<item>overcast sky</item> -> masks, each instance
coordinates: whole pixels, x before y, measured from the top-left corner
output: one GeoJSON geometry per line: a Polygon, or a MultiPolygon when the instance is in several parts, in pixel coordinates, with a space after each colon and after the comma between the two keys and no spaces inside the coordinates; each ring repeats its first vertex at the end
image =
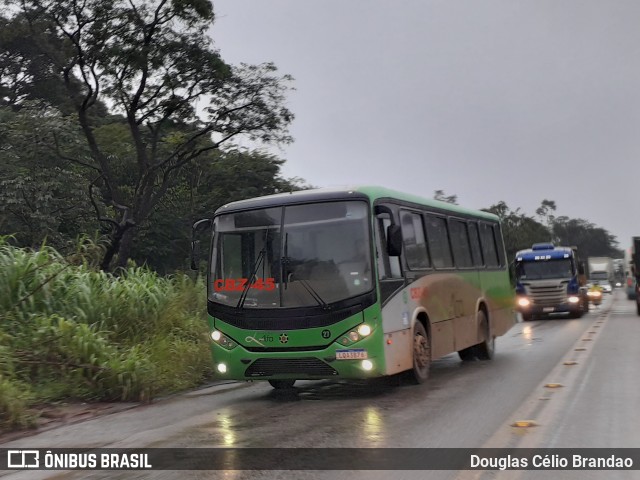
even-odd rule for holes
{"type": "Polygon", "coordinates": [[[621,247],[627,247],[631,236],[640,233],[640,0],[625,0],[213,0],[217,18],[210,32],[224,60],[233,64],[273,61],[281,72],[293,75],[296,91],[289,94],[288,105],[296,117],[290,131],[296,142],[275,153],[286,161],[284,176],[297,176],[316,186],[375,184],[430,197],[439,189],[458,196],[458,204],[472,208],[485,208],[502,200],[532,216],[543,199],[555,200],[558,214],[588,220],[616,235],[621,247]]]}

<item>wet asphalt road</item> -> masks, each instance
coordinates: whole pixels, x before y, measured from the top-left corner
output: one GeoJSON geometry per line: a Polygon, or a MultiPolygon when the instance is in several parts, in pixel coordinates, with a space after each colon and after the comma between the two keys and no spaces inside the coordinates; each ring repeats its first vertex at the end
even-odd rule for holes
{"type": "MultiPolygon", "coordinates": [[[[233,383],[221,385],[160,401],[154,404],[47,431],[34,436],[0,445],[4,448],[99,447],[119,448],[170,447],[563,447],[640,447],[640,417],[635,407],[640,400],[640,380],[637,375],[640,358],[640,317],[635,316],[635,305],[620,292],[615,292],[604,304],[581,319],[558,318],[519,323],[497,341],[497,354],[493,361],[462,363],[455,354],[433,362],[430,381],[417,387],[400,380],[376,383],[320,382],[299,382],[292,393],[275,392],[267,383],[233,383]],[[528,429],[513,428],[513,421],[534,420],[538,426],[528,429]],[[544,388],[548,383],[561,383],[561,389],[544,388]]],[[[357,478],[376,479],[399,478],[469,479],[590,478],[640,478],[640,472],[558,472],[512,472],[323,471],[79,472],[40,472],[0,473],[6,479],[67,478],[218,478],[233,479],[256,478],[308,479],[357,478]]]]}

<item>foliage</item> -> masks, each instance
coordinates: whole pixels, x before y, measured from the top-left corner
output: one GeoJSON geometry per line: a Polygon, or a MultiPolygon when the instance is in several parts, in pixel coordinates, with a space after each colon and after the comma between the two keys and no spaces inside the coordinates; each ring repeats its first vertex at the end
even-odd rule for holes
{"type": "MultiPolygon", "coordinates": [[[[79,237],[90,236],[101,248],[93,252],[92,265],[100,265],[108,246],[103,234],[99,234],[92,205],[87,196],[89,179],[79,167],[66,163],[56,156],[55,147],[46,144],[46,132],[53,131],[68,145],[81,143],[71,128],[58,113],[46,106],[34,104],[16,113],[0,108],[0,137],[5,132],[7,142],[0,147],[0,152],[8,161],[0,165],[0,221],[0,234],[13,234],[17,245],[35,247],[45,243],[66,254],[72,254],[79,237]],[[48,117],[45,123],[33,122],[33,116],[48,117]]],[[[262,151],[217,150],[207,153],[183,169],[174,186],[170,188],[147,220],[140,224],[136,243],[132,246],[131,257],[139,264],[145,264],[165,274],[188,266],[191,224],[197,219],[210,216],[223,203],[250,197],[307,188],[300,180],[283,179],[280,169],[284,161],[262,151]]],[[[122,122],[105,124],[95,129],[96,137],[112,160],[113,174],[130,191],[136,186],[128,181],[136,175],[132,163],[118,160],[130,158],[133,149],[126,126],[122,122]]]]}
{"type": "Polygon", "coordinates": [[[486,209],[487,212],[493,213],[500,218],[507,257],[512,262],[516,252],[521,249],[530,248],[533,243],[549,241],[550,237],[550,233],[548,229],[533,218],[521,212],[519,208],[512,210],[507,206],[505,202],[501,201],[486,209]]]}
{"type": "Polygon", "coordinates": [[[552,242],[557,245],[572,246],[577,246],[580,257],[585,258],[592,256],[608,256],[618,258],[622,256],[622,252],[617,249],[618,242],[608,231],[582,219],[570,219],[566,216],[554,217],[556,205],[554,201],[545,199],[536,211],[537,215],[543,219],[547,225],[541,223],[520,211],[520,207],[512,211],[503,200],[484,210],[495,214],[500,217],[507,255],[508,259],[513,259],[516,252],[521,249],[530,248],[532,244],[542,242],[552,242]]]}
{"type": "Polygon", "coordinates": [[[552,229],[555,218],[556,205],[555,201],[544,199],[541,203],[540,207],[536,208],[536,215],[540,217],[544,221],[547,228],[552,229]]]}
{"type": "Polygon", "coordinates": [[[0,374],[0,431],[5,430],[22,427],[29,427],[33,425],[35,416],[27,410],[31,399],[31,394],[30,387],[25,383],[9,379],[0,374]]]}
{"type": "Polygon", "coordinates": [[[615,237],[606,230],[591,223],[583,219],[571,219],[565,216],[555,218],[552,228],[555,240],[560,244],[577,246],[581,257],[585,259],[591,256],[603,256],[615,258],[620,258],[624,257],[623,251],[617,248],[618,243],[615,237]]]}
{"type": "Polygon", "coordinates": [[[43,246],[36,251],[11,246],[2,238],[0,244],[0,316],[4,333],[0,332],[0,387],[7,387],[0,396],[0,404],[9,412],[0,418],[5,427],[28,422],[28,406],[36,402],[73,398],[87,400],[148,400],[154,396],[197,385],[211,374],[202,282],[195,282],[182,274],[163,279],[143,268],[131,267],[118,277],[91,268],[95,248],[88,239],[82,240],[70,262],[50,247],[43,246]],[[89,255],[87,260],[82,259],[83,252],[89,255]]]}
{"type": "Polygon", "coordinates": [[[67,165],[57,157],[54,145],[47,144],[48,135],[53,135],[70,149],[79,143],[78,137],[71,126],[54,110],[41,104],[25,104],[19,112],[13,112],[6,108],[0,108],[0,137],[4,141],[0,145],[0,156],[3,160],[0,164],[0,233],[14,233],[17,244],[35,247],[46,241],[50,245],[63,250],[69,247],[80,234],[97,230],[98,226],[93,217],[87,195],[87,180],[75,166],[67,165]]]}
{"type": "Polygon", "coordinates": [[[47,144],[54,147],[57,157],[82,169],[85,176],[86,199],[91,202],[97,219],[110,232],[110,241],[101,265],[107,271],[115,255],[119,267],[125,267],[134,245],[134,228],[144,224],[167,194],[179,185],[183,168],[238,136],[267,143],[292,141],[286,130],[294,115],[283,105],[292,78],[278,74],[274,64],[230,66],[223,61],[206,32],[214,18],[212,3],[207,0],[156,1],[126,0],[29,0],[18,2],[0,0],[0,4],[12,3],[8,18],[0,18],[3,28],[0,43],[4,50],[0,58],[0,102],[19,111],[28,100],[39,99],[50,105],[75,126],[82,139],[83,149],[57,141],[54,132],[49,137],[47,144]],[[105,137],[118,137],[117,149],[112,149],[105,137]]]}
{"type": "Polygon", "coordinates": [[[132,258],[141,264],[145,264],[159,272],[164,273],[188,268],[191,244],[191,227],[194,221],[204,218],[211,218],[214,212],[225,203],[253,197],[308,188],[302,182],[282,178],[280,168],[284,161],[266,153],[234,150],[223,152],[214,152],[185,169],[182,181],[167,193],[147,222],[143,224],[138,235],[139,241],[132,258]]]}

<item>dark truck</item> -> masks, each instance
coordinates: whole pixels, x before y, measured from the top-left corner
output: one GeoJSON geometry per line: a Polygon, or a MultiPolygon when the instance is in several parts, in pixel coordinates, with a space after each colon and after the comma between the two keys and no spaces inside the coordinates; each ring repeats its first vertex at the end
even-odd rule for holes
{"type": "Polygon", "coordinates": [[[637,310],[637,314],[640,315],[640,237],[632,237],[631,256],[631,274],[633,279],[635,279],[635,298],[637,310]]]}

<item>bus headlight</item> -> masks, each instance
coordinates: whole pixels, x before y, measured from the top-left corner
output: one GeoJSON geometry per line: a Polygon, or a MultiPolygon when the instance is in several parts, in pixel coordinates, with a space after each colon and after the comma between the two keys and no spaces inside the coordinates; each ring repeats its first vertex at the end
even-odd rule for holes
{"type": "Polygon", "coordinates": [[[574,304],[579,303],[580,300],[579,297],[575,296],[572,296],[568,297],[568,302],[574,304]]]}
{"type": "Polygon", "coordinates": [[[227,372],[227,368],[225,364],[223,363],[221,363],[217,365],[217,368],[218,372],[223,374],[227,372]]]}
{"type": "Polygon", "coordinates": [[[360,336],[365,337],[371,334],[371,328],[370,326],[366,324],[363,324],[358,327],[357,331],[360,336]]]}
{"type": "Polygon", "coordinates": [[[367,371],[371,371],[373,368],[373,363],[369,360],[363,360],[361,364],[363,370],[367,371]]]}
{"type": "Polygon", "coordinates": [[[360,324],[356,330],[351,330],[340,339],[340,343],[345,345],[359,341],[368,336],[372,333],[372,329],[369,325],[365,324],[360,324]]]}
{"type": "Polygon", "coordinates": [[[217,344],[228,350],[234,349],[237,343],[232,340],[221,332],[217,330],[213,330],[210,335],[211,339],[217,344]]]}
{"type": "Polygon", "coordinates": [[[531,302],[530,301],[527,297],[519,297],[517,301],[518,305],[521,307],[526,307],[530,306],[531,302]]]}

